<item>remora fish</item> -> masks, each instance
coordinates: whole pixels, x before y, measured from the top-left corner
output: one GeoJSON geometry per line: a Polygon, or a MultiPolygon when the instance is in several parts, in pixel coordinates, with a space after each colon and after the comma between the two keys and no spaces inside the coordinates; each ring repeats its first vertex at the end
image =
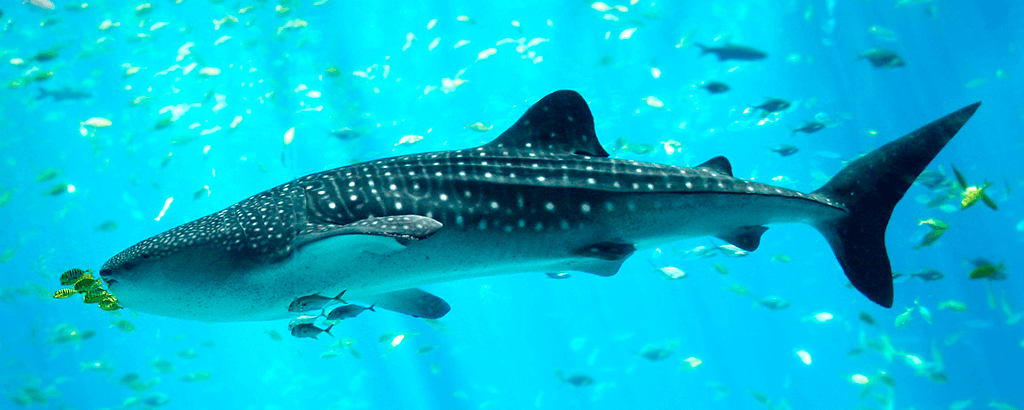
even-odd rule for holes
{"type": "Polygon", "coordinates": [[[884,232],[893,208],[923,169],[975,112],[980,103],[965,107],[853,161],[824,186],[810,194],[734,178],[727,159],[718,156],[693,169],[610,158],[597,139],[589,106],[576,91],[557,91],[540,100],[494,141],[476,148],[402,156],[353,165],[309,175],[250,197],[224,210],[164,232],[122,251],[103,265],[100,275],[123,306],[154,314],[204,321],[268,320],[290,317],[289,304],[302,295],[347,293],[345,298],[418,317],[439,318],[451,309],[445,301],[415,287],[445,281],[505,273],[579,271],[610,277],[636,249],[687,238],[713,235],[749,252],[757,248],[766,224],[806,222],[826,236],[850,282],[873,301],[888,308],[894,303],[891,270],[884,243],[884,232]]]}

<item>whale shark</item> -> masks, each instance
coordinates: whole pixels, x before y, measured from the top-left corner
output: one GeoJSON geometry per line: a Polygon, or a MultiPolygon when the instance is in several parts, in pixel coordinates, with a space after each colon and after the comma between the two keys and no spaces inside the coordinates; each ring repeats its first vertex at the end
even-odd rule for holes
{"type": "Polygon", "coordinates": [[[305,176],[257,194],[227,208],[146,239],[109,258],[98,273],[124,307],[152,314],[209,322],[274,320],[296,316],[289,306],[301,297],[325,300],[344,291],[345,299],[421,318],[439,318],[451,310],[447,302],[419,287],[460,279],[511,273],[576,271],[611,277],[636,250],[688,238],[712,236],[748,251],[756,250],[769,224],[807,223],[824,235],[851,284],[873,302],[891,308],[894,296],[891,266],[885,247],[885,231],[892,211],[916,178],[977,110],[980,102],[964,107],[852,161],[816,192],[805,193],[734,177],[731,163],[721,155],[692,168],[611,158],[599,142],[588,103],[575,91],[561,90],[540,99],[496,139],[480,147],[394,157],[342,167],[305,176]]]}

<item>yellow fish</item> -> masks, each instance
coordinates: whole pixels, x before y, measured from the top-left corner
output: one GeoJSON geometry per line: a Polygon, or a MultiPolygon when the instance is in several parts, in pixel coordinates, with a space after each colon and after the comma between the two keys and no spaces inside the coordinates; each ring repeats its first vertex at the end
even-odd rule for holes
{"type": "Polygon", "coordinates": [[[118,310],[122,308],[117,301],[117,299],[111,296],[99,302],[99,306],[102,310],[109,311],[114,311],[118,310]]]}
{"type": "Polygon", "coordinates": [[[58,299],[64,299],[69,297],[75,294],[76,292],[74,289],[70,288],[65,288],[57,290],[53,295],[53,298],[58,299]]]}
{"type": "Polygon", "coordinates": [[[60,284],[63,285],[68,286],[72,285],[80,279],[90,271],[88,270],[84,271],[80,269],[75,268],[64,272],[60,278],[60,284]]]}
{"type": "Polygon", "coordinates": [[[489,126],[479,122],[468,125],[467,126],[467,127],[473,130],[480,132],[485,132],[490,130],[494,127],[493,126],[489,126]]]}
{"type": "Polygon", "coordinates": [[[974,204],[980,199],[985,205],[994,210],[998,210],[997,204],[985,193],[985,189],[992,184],[986,182],[986,183],[980,187],[976,186],[968,186],[965,178],[960,171],[955,168],[955,166],[951,166],[959,186],[963,191],[961,194],[962,198],[961,205],[961,209],[966,209],[974,204]]]}
{"type": "Polygon", "coordinates": [[[84,303],[98,303],[107,299],[111,295],[104,290],[100,289],[94,289],[86,293],[84,297],[84,303]]]}
{"type": "Polygon", "coordinates": [[[74,288],[77,292],[85,294],[94,289],[99,287],[99,283],[95,280],[91,278],[83,278],[74,283],[74,288]]]}

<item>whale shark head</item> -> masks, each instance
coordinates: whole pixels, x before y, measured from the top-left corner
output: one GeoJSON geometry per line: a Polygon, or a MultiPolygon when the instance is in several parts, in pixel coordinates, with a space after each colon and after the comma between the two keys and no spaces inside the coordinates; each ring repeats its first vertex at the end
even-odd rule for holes
{"type": "Polygon", "coordinates": [[[182,225],[145,240],[124,250],[107,261],[100,270],[100,276],[108,285],[108,290],[117,297],[121,304],[128,307],[145,306],[147,312],[172,316],[181,309],[187,309],[192,299],[213,300],[231,300],[239,298],[240,277],[253,268],[282,259],[292,252],[296,235],[296,217],[294,197],[286,184],[250,198],[219,212],[182,225]]]}

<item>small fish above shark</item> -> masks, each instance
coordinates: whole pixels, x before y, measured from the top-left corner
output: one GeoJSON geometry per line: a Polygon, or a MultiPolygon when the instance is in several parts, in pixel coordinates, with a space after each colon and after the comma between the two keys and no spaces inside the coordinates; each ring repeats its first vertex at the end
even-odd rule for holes
{"type": "Polygon", "coordinates": [[[290,304],[308,295],[343,295],[347,300],[423,318],[439,318],[451,309],[443,299],[418,288],[429,284],[497,274],[576,271],[610,277],[637,250],[685,238],[715,236],[745,251],[755,251],[768,224],[808,223],[826,237],[851,284],[871,300],[887,308],[893,305],[893,282],[883,237],[891,212],[914,180],[975,112],[981,103],[971,104],[855,160],[818,190],[806,193],[735,178],[729,161],[719,156],[693,168],[610,158],[596,136],[593,117],[585,100],[574,91],[557,91],[541,99],[494,141],[476,148],[401,156],[352,165],[309,175],[270,189],[213,214],[166,231],[122,251],[105,263],[99,273],[123,306],[147,313],[203,321],[271,320],[291,317],[290,304]]]}

